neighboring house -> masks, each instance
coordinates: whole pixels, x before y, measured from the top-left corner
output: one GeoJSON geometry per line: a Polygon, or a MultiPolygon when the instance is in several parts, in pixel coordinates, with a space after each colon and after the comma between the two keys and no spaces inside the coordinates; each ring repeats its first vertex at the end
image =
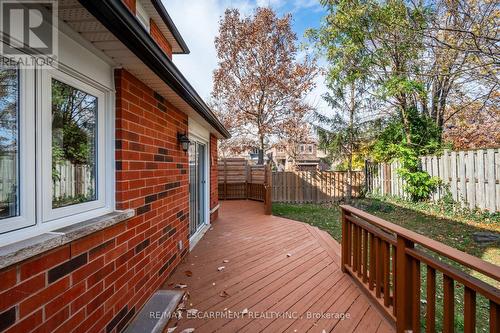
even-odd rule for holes
{"type": "Polygon", "coordinates": [[[22,69],[0,67],[0,113],[8,119],[0,122],[1,154],[7,156],[2,165],[1,181],[6,183],[0,217],[0,331],[81,332],[120,332],[160,286],[218,215],[217,162],[217,140],[230,135],[172,62],[172,55],[190,52],[160,0],[63,0],[58,2],[59,55],[56,69],[22,69]]]}
{"type": "Polygon", "coordinates": [[[271,158],[278,171],[290,171],[295,170],[299,171],[316,170],[325,170],[329,167],[320,161],[321,159],[327,156],[325,152],[317,148],[317,143],[313,141],[299,143],[296,148],[277,144],[270,149],[265,154],[271,158]]]}
{"type": "MultiPolygon", "coordinates": [[[[247,160],[250,165],[257,165],[259,160],[259,151],[260,149],[256,147],[252,148],[244,149],[243,150],[236,152],[227,153],[223,156],[219,156],[223,159],[226,158],[239,158],[247,160]]],[[[268,160],[268,156],[264,154],[264,165],[268,160]]]]}

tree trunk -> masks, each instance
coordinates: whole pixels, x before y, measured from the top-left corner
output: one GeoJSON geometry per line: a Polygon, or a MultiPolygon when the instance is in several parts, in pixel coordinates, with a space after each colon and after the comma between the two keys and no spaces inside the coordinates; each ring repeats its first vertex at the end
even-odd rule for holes
{"type": "Polygon", "coordinates": [[[260,147],[258,155],[258,164],[260,165],[264,165],[264,137],[262,134],[260,137],[260,147]]]}
{"type": "Polygon", "coordinates": [[[348,172],[347,197],[347,202],[351,202],[352,198],[352,168],[353,160],[354,138],[354,132],[353,128],[354,124],[355,104],[355,85],[353,82],[351,85],[351,95],[350,108],[349,131],[349,141],[348,172]]]}

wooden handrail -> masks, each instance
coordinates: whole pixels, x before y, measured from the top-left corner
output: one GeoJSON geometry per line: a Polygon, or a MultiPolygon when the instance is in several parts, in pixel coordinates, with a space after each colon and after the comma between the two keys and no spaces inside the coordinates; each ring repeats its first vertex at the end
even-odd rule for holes
{"type": "Polygon", "coordinates": [[[453,332],[455,323],[455,290],[456,283],[464,285],[464,332],[476,332],[476,298],[478,293],[489,300],[489,321],[490,333],[500,333],[500,289],[483,281],[428,254],[428,252],[437,254],[500,282],[500,267],[492,264],[436,241],[350,206],[341,205],[342,215],[342,252],[341,265],[342,271],[348,273],[371,295],[390,321],[394,321],[398,333],[413,332],[420,333],[421,291],[422,284],[421,266],[426,265],[426,298],[427,302],[426,321],[426,332],[435,332],[436,308],[436,273],[442,274],[443,305],[442,318],[443,332],[453,332]]]}
{"type": "Polygon", "coordinates": [[[425,247],[450,259],[500,282],[500,267],[471,255],[461,251],[402,227],[365,212],[361,210],[348,205],[340,205],[341,209],[352,214],[381,228],[385,229],[403,237],[413,242],[425,247]]]}

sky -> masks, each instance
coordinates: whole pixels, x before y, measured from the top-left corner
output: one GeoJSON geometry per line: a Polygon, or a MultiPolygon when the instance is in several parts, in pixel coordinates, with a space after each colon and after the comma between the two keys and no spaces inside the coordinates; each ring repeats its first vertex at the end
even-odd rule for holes
{"type": "MultiPolygon", "coordinates": [[[[173,55],[173,61],[205,101],[209,100],[213,86],[212,75],[217,66],[217,59],[214,40],[218,32],[219,21],[226,8],[238,8],[243,15],[250,15],[257,6],[271,7],[281,16],[286,13],[291,13],[293,18],[293,29],[299,39],[299,43],[304,41],[304,32],[309,28],[318,28],[321,20],[325,13],[318,0],[162,0],[167,10],[187,44],[191,52],[187,55],[173,55]]],[[[326,91],[323,77],[319,75],[316,79],[316,89],[307,97],[307,101],[320,112],[329,114],[329,107],[321,97],[326,91]]],[[[325,63],[320,59],[319,64],[325,63]]]]}

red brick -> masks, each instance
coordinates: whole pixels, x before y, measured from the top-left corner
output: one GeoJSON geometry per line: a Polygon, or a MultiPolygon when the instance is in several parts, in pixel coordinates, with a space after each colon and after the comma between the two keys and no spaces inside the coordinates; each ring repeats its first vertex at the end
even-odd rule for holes
{"type": "Polygon", "coordinates": [[[60,311],[52,317],[47,320],[45,320],[43,324],[34,330],[33,332],[38,333],[53,333],[65,320],[69,318],[69,306],[67,306],[60,311]]]}
{"type": "Polygon", "coordinates": [[[27,280],[4,292],[0,296],[0,312],[21,301],[25,299],[45,286],[45,274],[40,274],[27,280]]]}
{"type": "Polygon", "coordinates": [[[50,285],[33,296],[20,303],[19,308],[19,315],[21,319],[36,309],[47,303],[68,289],[70,284],[70,280],[69,276],[68,276],[50,285]]]}
{"type": "Polygon", "coordinates": [[[3,333],[24,333],[29,332],[35,327],[36,327],[42,323],[43,317],[43,311],[44,310],[40,309],[24,319],[20,321],[13,326],[8,329],[3,333]]]}
{"type": "Polygon", "coordinates": [[[89,276],[97,271],[104,266],[104,257],[100,257],[95,260],[83,266],[71,274],[72,278],[72,283],[75,284],[85,279],[89,276]]]}
{"type": "Polygon", "coordinates": [[[109,275],[114,271],[115,267],[115,263],[111,261],[111,263],[105,266],[92,275],[87,279],[87,283],[88,287],[91,287],[109,275]]]}
{"type": "Polygon", "coordinates": [[[109,298],[112,296],[115,290],[114,286],[110,286],[110,287],[100,294],[89,303],[88,304],[86,308],[87,312],[87,313],[91,313],[97,309],[100,306],[109,298]]]}
{"type": "Polygon", "coordinates": [[[0,274],[0,291],[3,291],[8,289],[12,287],[16,284],[17,280],[17,269],[14,265],[14,267],[7,269],[3,270],[0,274]]]}
{"type": "Polygon", "coordinates": [[[71,254],[69,244],[61,247],[47,253],[35,259],[28,261],[24,263],[20,266],[21,280],[24,280],[42,271],[46,270],[55,266],[61,263],[70,259],[71,254]]]}
{"type": "MultiPolygon", "coordinates": [[[[89,330],[92,326],[96,324],[97,321],[103,318],[104,310],[104,305],[91,314],[88,314],[86,319],[78,326],[76,328],[73,332],[76,333],[80,333],[89,332],[89,330]]],[[[104,326],[105,325],[101,326],[101,330],[103,330],[104,326]]]]}
{"type": "Polygon", "coordinates": [[[79,324],[86,318],[85,311],[86,310],[82,309],[71,317],[62,325],[55,330],[54,333],[65,333],[70,332],[79,324]]]}
{"type": "Polygon", "coordinates": [[[104,289],[104,284],[101,282],[89,289],[82,295],[76,299],[71,303],[71,313],[75,313],[90,302],[93,299],[99,295],[104,289]]]}
{"type": "Polygon", "coordinates": [[[123,2],[130,11],[135,14],[136,12],[136,0],[122,0],[123,2]]]}
{"type": "Polygon", "coordinates": [[[66,305],[84,293],[86,290],[85,282],[83,280],[82,282],[72,287],[59,296],[54,299],[45,305],[45,316],[49,317],[55,314],[59,310],[66,305]]]}
{"type": "Polygon", "coordinates": [[[151,35],[153,38],[170,59],[172,59],[172,48],[170,44],[160,30],[154,21],[151,18],[150,23],[150,30],[151,35]]]}
{"type": "Polygon", "coordinates": [[[71,243],[71,256],[74,257],[95,247],[98,245],[103,243],[103,234],[100,230],[100,232],[95,233],[78,240],[75,241],[71,243]]]}

